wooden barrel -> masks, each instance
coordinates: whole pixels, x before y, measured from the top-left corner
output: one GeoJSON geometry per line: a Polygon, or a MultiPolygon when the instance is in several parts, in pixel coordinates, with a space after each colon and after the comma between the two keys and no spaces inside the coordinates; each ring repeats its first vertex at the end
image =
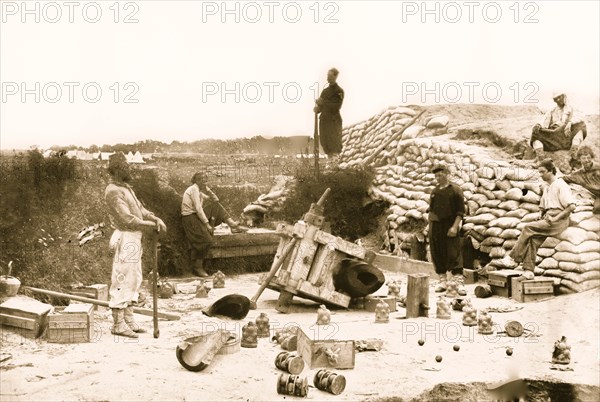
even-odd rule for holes
{"type": "Polygon", "coordinates": [[[300,356],[297,356],[288,352],[280,352],[277,356],[275,360],[275,366],[279,369],[287,372],[287,373],[296,375],[302,372],[305,366],[304,361],[300,356]]]}
{"type": "Polygon", "coordinates": [[[277,390],[278,394],[297,396],[302,397],[306,397],[308,393],[308,382],[306,378],[302,378],[297,375],[287,374],[283,374],[283,373],[279,375],[277,383],[277,390]]]}
{"type": "Polygon", "coordinates": [[[481,298],[487,298],[492,296],[492,292],[490,286],[488,285],[477,285],[474,291],[476,297],[481,298]]]}
{"type": "Polygon", "coordinates": [[[337,395],[341,394],[344,390],[346,385],[346,380],[344,376],[335,373],[324,369],[317,371],[313,380],[314,386],[320,390],[328,392],[332,394],[337,395]]]}

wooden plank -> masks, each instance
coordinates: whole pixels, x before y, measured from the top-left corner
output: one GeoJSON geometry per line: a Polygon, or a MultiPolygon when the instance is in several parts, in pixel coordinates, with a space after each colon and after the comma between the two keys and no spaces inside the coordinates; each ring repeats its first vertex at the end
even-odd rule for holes
{"type": "Polygon", "coordinates": [[[295,247],[297,251],[290,263],[290,278],[297,280],[301,279],[305,280],[308,276],[317,248],[317,246],[313,240],[318,229],[316,226],[308,226],[305,233],[304,237],[297,242],[295,247]]]}
{"type": "Polygon", "coordinates": [[[300,327],[297,336],[297,352],[308,365],[310,369],[325,367],[325,368],[348,369],[354,368],[355,364],[355,345],[353,340],[321,339],[329,336],[331,331],[324,330],[322,331],[307,331],[310,336],[300,327]],[[334,351],[338,357],[335,360],[329,359],[326,351],[334,351]]]}
{"type": "Polygon", "coordinates": [[[429,275],[421,273],[422,274],[409,274],[408,278],[406,304],[406,318],[429,317],[429,275]]]}
{"type": "Polygon", "coordinates": [[[298,290],[298,295],[313,300],[320,302],[333,304],[344,308],[349,306],[351,300],[350,296],[337,292],[331,287],[331,288],[324,286],[315,286],[307,281],[301,281],[298,290]]]}
{"type": "Polygon", "coordinates": [[[33,318],[30,318],[3,313],[0,313],[0,324],[10,326],[16,327],[29,330],[35,330],[37,325],[37,320],[33,318]]]}
{"type": "Polygon", "coordinates": [[[267,256],[276,254],[278,247],[276,243],[271,245],[240,245],[233,247],[211,247],[207,254],[207,258],[211,259],[220,258],[245,257],[265,255],[267,256]]]}
{"type": "Polygon", "coordinates": [[[280,236],[292,238],[294,231],[294,226],[292,225],[284,224],[280,224],[277,226],[276,233],[280,236]]]}
{"type": "Polygon", "coordinates": [[[43,303],[31,298],[24,296],[18,295],[10,298],[0,305],[0,309],[5,310],[8,312],[23,312],[30,313],[36,315],[41,315],[46,314],[52,310],[53,306],[49,304],[43,303]]]}
{"type": "Polygon", "coordinates": [[[336,255],[340,254],[332,247],[320,245],[317,249],[307,280],[317,286],[323,285],[331,275],[333,269],[343,257],[336,255]]]}
{"type": "Polygon", "coordinates": [[[432,275],[436,274],[432,263],[426,261],[422,261],[411,259],[405,257],[397,256],[375,253],[375,258],[372,263],[375,266],[381,269],[393,272],[402,272],[407,274],[420,273],[426,273],[432,275]]]}
{"type": "Polygon", "coordinates": [[[363,259],[365,258],[366,250],[362,247],[354,243],[348,242],[341,238],[320,230],[315,233],[314,240],[317,242],[324,245],[328,245],[334,247],[338,250],[348,255],[363,259]]]}
{"type": "Polygon", "coordinates": [[[250,232],[230,234],[232,233],[222,234],[215,234],[213,237],[214,242],[213,247],[234,247],[247,244],[250,245],[275,245],[279,243],[281,236],[274,231],[270,231],[266,233],[254,233],[250,232]]]}

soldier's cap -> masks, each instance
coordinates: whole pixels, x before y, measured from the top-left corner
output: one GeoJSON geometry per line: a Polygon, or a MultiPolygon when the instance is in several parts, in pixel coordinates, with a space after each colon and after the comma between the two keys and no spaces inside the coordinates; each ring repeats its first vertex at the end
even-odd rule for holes
{"type": "Polygon", "coordinates": [[[223,316],[238,320],[245,318],[249,311],[250,307],[250,300],[245,296],[237,294],[232,294],[223,297],[215,302],[210,306],[202,311],[205,315],[212,317],[215,316],[223,316]]]}
{"type": "Polygon", "coordinates": [[[552,98],[555,99],[559,97],[560,96],[566,95],[564,91],[557,90],[552,93],[552,98]]]}
{"type": "Polygon", "coordinates": [[[438,164],[434,166],[432,170],[433,173],[438,173],[436,172],[443,171],[448,172],[449,170],[447,166],[443,164],[438,164]]]}

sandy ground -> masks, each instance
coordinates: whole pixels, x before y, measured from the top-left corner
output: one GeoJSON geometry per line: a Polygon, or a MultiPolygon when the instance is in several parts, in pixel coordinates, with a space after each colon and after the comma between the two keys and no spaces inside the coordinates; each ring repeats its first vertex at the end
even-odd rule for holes
{"type": "MultiPolygon", "coordinates": [[[[356,353],[354,370],[333,370],[346,376],[347,385],[343,394],[335,396],[310,387],[307,400],[425,400],[429,399],[474,400],[489,400],[493,397],[485,390],[487,386],[517,377],[529,380],[588,385],[571,396],[579,400],[597,400],[599,381],[600,290],[558,297],[547,301],[520,304],[504,298],[476,299],[473,294],[474,285],[466,285],[475,307],[523,306],[520,311],[491,314],[499,329],[506,321],[517,320],[533,331],[531,336],[514,338],[498,335],[481,336],[475,327],[462,326],[462,312],[453,311],[450,321],[432,318],[404,319],[405,311],[402,307],[391,314],[389,324],[374,324],[374,312],[332,310],[333,329],[327,329],[331,339],[356,339],[378,338],[384,341],[383,350],[356,353]],[[571,371],[552,371],[551,357],[554,341],[565,335],[572,350],[571,371]],[[513,355],[508,357],[504,351],[508,345],[514,349],[513,355]],[[441,364],[435,361],[436,354],[443,357],[441,364]],[[453,351],[454,344],[460,345],[460,352],[453,351]],[[426,340],[423,346],[418,345],[419,338],[426,340]],[[429,393],[438,384],[446,383],[429,393]]],[[[99,331],[91,344],[57,344],[23,338],[8,330],[2,332],[2,353],[13,355],[0,366],[1,387],[0,396],[1,401],[98,400],[122,401],[141,400],[147,401],[288,400],[297,398],[276,394],[276,382],[280,371],[274,367],[274,359],[282,349],[270,339],[261,338],[257,349],[242,348],[235,354],[217,356],[206,370],[196,373],[185,370],[175,358],[176,345],[183,339],[219,327],[240,333],[243,325],[263,311],[268,314],[272,330],[289,323],[297,323],[310,331],[323,331],[315,324],[317,304],[295,298],[294,313],[280,314],[274,308],[279,293],[267,289],[261,298],[257,310],[251,310],[246,319],[238,321],[207,318],[200,310],[225,294],[238,293],[251,297],[256,292],[258,273],[227,278],[226,288],[211,290],[209,298],[194,298],[194,294],[177,294],[173,298],[159,300],[160,309],[181,314],[180,321],[160,321],[160,338],[152,338],[150,317],[136,316],[150,332],[133,341],[110,335],[111,318],[108,311],[94,314],[99,331]]],[[[406,289],[406,275],[399,273],[386,273],[386,279],[401,279],[404,293],[406,289]]],[[[306,367],[300,376],[307,376],[310,385],[317,370],[306,367]]],[[[430,288],[431,306],[435,306],[436,294],[430,288]]],[[[375,294],[385,294],[388,288],[384,286],[375,294]]]]}

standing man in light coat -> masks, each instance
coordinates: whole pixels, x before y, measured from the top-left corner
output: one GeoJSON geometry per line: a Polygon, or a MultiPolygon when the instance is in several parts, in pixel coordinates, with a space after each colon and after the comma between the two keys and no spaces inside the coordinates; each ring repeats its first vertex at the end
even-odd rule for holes
{"type": "Polygon", "coordinates": [[[116,153],[109,158],[108,171],[111,177],[111,181],[105,189],[105,200],[107,204],[111,225],[115,230],[110,240],[109,246],[115,253],[112,266],[111,285],[109,291],[109,306],[112,311],[114,325],[111,332],[116,335],[137,338],[137,333],[147,332],[134,321],[133,305],[137,303],[142,280],[142,233],[151,231],[166,232],[166,226],[163,221],[147,210],[137,198],[129,183],[131,179],[130,168],[123,153],[116,153]]]}

